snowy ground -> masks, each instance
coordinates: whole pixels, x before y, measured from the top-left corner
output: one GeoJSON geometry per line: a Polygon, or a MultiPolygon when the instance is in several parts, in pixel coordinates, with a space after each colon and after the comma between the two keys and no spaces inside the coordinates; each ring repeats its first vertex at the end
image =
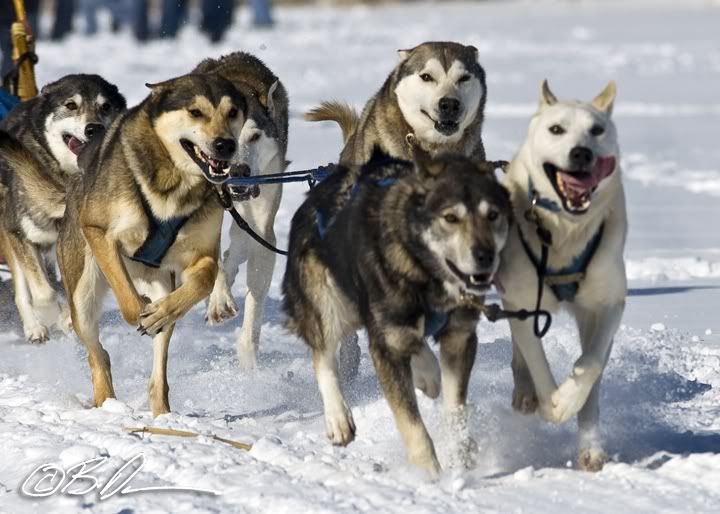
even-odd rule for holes
{"type": "MultiPolygon", "coordinates": [[[[297,170],[333,160],[340,150],[340,134],[335,126],[304,124],[299,113],[322,99],[342,98],[360,105],[378,88],[395,62],[395,50],[431,39],[450,39],[476,45],[488,74],[489,97],[484,139],[491,159],[509,158],[518,146],[535,105],[539,81],[547,76],[559,97],[591,98],[612,77],[620,85],[616,114],[622,143],[631,227],[627,254],[631,291],[625,318],[608,367],[602,398],[604,430],[613,461],[596,475],[567,468],[576,451],[574,422],[558,427],[511,412],[510,333],[505,325],[479,324],[480,348],[471,385],[472,432],[482,451],[476,470],[447,469],[435,484],[408,465],[388,408],[381,395],[367,354],[363,355],[361,375],[350,394],[359,436],[349,448],[332,448],[325,438],[320,403],[306,347],[282,331],[277,289],[285,261],[279,260],[263,334],[259,370],[250,374],[239,371],[232,342],[239,320],[217,329],[206,328],[200,307],[180,323],[171,346],[169,373],[173,414],[152,420],[145,399],[150,366],[150,342],[120,321],[112,302],[103,322],[102,340],[111,355],[118,401],[89,410],[90,382],[83,350],[73,337],[56,336],[44,347],[25,344],[6,283],[0,286],[0,439],[0,512],[366,512],[717,512],[720,495],[720,234],[717,203],[720,192],[720,146],[716,143],[720,116],[720,47],[717,32],[720,8],[708,2],[556,2],[441,4],[345,9],[281,9],[273,32],[247,30],[247,12],[223,46],[211,48],[193,29],[183,32],[179,41],[137,47],[128,35],[81,38],[40,46],[40,83],[70,72],[98,72],[119,85],[132,104],[147,94],[143,85],[183,73],[204,57],[241,48],[258,54],[278,73],[291,94],[292,110],[289,156],[297,170]],[[19,495],[20,484],[42,462],[70,466],[99,455],[109,456],[112,471],[142,451],[146,464],[133,485],[202,487],[222,495],[147,492],[100,501],[96,494],[35,500],[19,495]],[[255,443],[249,454],[204,437],[197,440],[123,434],[122,427],[152,425],[192,430],[255,443]]],[[[559,318],[544,343],[557,376],[563,376],[579,352],[576,336],[567,319],[559,318]]],[[[423,398],[420,406],[445,464],[451,459],[452,436],[443,429],[437,403],[423,398]]],[[[276,226],[285,247],[289,218],[303,197],[303,187],[287,187],[276,226]]],[[[245,290],[242,277],[235,286],[238,296],[245,290]]]]}

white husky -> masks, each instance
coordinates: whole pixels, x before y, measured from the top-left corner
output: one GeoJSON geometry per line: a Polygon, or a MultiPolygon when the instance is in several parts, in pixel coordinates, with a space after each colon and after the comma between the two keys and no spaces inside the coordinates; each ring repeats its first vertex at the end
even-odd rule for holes
{"type": "Polygon", "coordinates": [[[579,468],[599,471],[607,460],[599,439],[599,385],[625,306],[626,282],[623,253],[627,230],[626,207],[620,173],[616,130],[611,118],[616,89],[612,81],[591,103],[558,101],[544,81],[542,86],[539,110],[531,120],[527,138],[508,169],[506,185],[511,192],[517,224],[512,231],[502,256],[499,278],[505,290],[503,302],[506,309],[535,309],[538,292],[538,272],[542,267],[543,246],[537,228],[543,227],[552,237],[548,247],[542,292],[542,307],[553,312],[564,306],[574,317],[579,330],[582,355],[575,363],[570,375],[558,388],[532,321],[511,321],[513,348],[512,368],[514,377],[513,407],[523,413],[538,411],[548,421],[562,423],[577,414],[579,429],[579,468]]]}
{"type": "MultiPolygon", "coordinates": [[[[237,349],[241,368],[248,369],[255,367],[263,314],[264,302],[271,283],[276,255],[256,242],[233,222],[230,229],[230,247],[224,254],[222,264],[219,268],[214,288],[209,298],[207,313],[208,322],[212,324],[219,323],[235,315],[237,310],[231,291],[239,266],[247,261],[247,293],[245,300],[243,324],[237,339],[237,349]]],[[[263,175],[285,171],[286,164],[283,146],[268,127],[269,120],[251,111],[239,137],[238,146],[240,169],[245,169],[244,175],[263,175]]],[[[277,244],[273,226],[282,195],[282,184],[273,184],[260,187],[240,188],[240,193],[231,187],[234,198],[243,197],[243,201],[234,201],[235,207],[256,233],[272,244],[277,244]]]]}

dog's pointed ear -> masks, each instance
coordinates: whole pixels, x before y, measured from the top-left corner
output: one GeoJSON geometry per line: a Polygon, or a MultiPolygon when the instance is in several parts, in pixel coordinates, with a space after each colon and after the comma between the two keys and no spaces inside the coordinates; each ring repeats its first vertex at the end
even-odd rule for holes
{"type": "Polygon", "coordinates": [[[611,80],[602,92],[591,101],[592,105],[600,111],[611,115],[616,95],[616,83],[611,80]]]}
{"type": "Polygon", "coordinates": [[[475,46],[471,45],[466,45],[465,47],[468,51],[472,53],[474,60],[478,61],[478,50],[475,46]]]}
{"type": "Polygon", "coordinates": [[[557,98],[552,92],[549,87],[547,79],[544,79],[541,85],[540,106],[541,109],[555,104],[558,102],[557,98]]]}
{"type": "Polygon", "coordinates": [[[401,63],[405,61],[409,57],[410,53],[413,50],[409,49],[400,49],[397,51],[399,59],[399,63],[401,63]]]}
{"type": "Polygon", "coordinates": [[[156,83],[146,83],[145,86],[151,90],[151,94],[155,95],[161,92],[170,84],[175,80],[173,79],[168,80],[156,83]]]}
{"type": "Polygon", "coordinates": [[[273,117],[275,113],[275,109],[276,109],[274,100],[273,95],[276,91],[279,84],[279,80],[277,80],[269,87],[267,94],[267,110],[271,117],[273,117]]]}

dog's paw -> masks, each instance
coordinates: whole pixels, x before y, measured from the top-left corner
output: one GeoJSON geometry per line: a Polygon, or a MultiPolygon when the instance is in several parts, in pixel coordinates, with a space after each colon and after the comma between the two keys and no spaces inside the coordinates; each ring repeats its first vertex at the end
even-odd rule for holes
{"type": "Polygon", "coordinates": [[[70,334],[73,330],[73,326],[70,311],[66,304],[62,303],[63,304],[59,304],[60,312],[57,319],[57,327],[61,330],[66,334],[70,334]]]}
{"type": "Polygon", "coordinates": [[[524,415],[533,414],[538,408],[538,399],[534,385],[530,378],[520,380],[516,376],[514,387],[512,394],[512,408],[516,411],[524,415]]]}
{"type": "Polygon", "coordinates": [[[552,409],[551,420],[556,423],[563,423],[578,413],[585,404],[594,384],[598,374],[594,369],[588,368],[575,367],[571,376],[553,392],[551,397],[552,409]]]}
{"type": "Polygon", "coordinates": [[[345,446],[354,440],[356,429],[352,414],[346,403],[343,401],[336,409],[325,411],[325,420],[327,435],[333,445],[341,446],[345,446]]]}
{"type": "Polygon", "coordinates": [[[38,322],[27,325],[24,326],[24,334],[28,342],[32,344],[42,344],[48,341],[49,337],[49,331],[47,327],[43,325],[38,322]]]}
{"type": "Polygon", "coordinates": [[[170,297],[166,297],[146,305],[140,313],[138,330],[141,334],[146,335],[154,336],[161,332],[166,327],[174,323],[180,317],[182,313],[177,306],[175,301],[170,297]]]}
{"type": "Polygon", "coordinates": [[[206,314],[206,321],[210,326],[221,324],[235,317],[238,313],[238,307],[228,288],[219,288],[219,292],[213,291],[209,298],[206,314]]]}
{"type": "Polygon", "coordinates": [[[255,369],[257,365],[257,356],[256,351],[254,345],[249,346],[244,346],[238,345],[238,359],[240,368],[244,371],[251,371],[255,369]]]}
{"type": "Polygon", "coordinates": [[[587,448],[581,450],[579,453],[577,464],[578,469],[590,472],[599,472],[609,460],[608,456],[605,451],[600,448],[587,448]]]}

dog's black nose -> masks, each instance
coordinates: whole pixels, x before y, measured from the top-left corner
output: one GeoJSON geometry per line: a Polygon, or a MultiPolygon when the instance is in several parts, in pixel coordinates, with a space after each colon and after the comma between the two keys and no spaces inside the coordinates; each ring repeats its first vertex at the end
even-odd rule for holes
{"type": "Polygon", "coordinates": [[[103,133],[105,129],[102,124],[95,123],[91,123],[86,125],[84,132],[85,136],[89,139],[91,139],[103,133]]]}
{"type": "Polygon", "coordinates": [[[495,252],[491,249],[484,246],[476,246],[473,251],[473,255],[476,261],[479,266],[485,269],[489,268],[493,265],[495,256],[495,252]]]}
{"type": "Polygon", "coordinates": [[[572,164],[576,167],[584,168],[585,167],[592,163],[594,156],[592,150],[586,147],[578,146],[572,148],[570,152],[570,160],[572,164]]]}
{"type": "Polygon", "coordinates": [[[231,174],[234,176],[243,177],[250,177],[252,173],[250,167],[245,164],[241,164],[233,166],[231,174]]]}
{"type": "Polygon", "coordinates": [[[215,150],[217,156],[221,159],[227,159],[231,157],[235,153],[236,147],[236,142],[232,139],[218,138],[214,140],[213,146],[215,150]]]}
{"type": "Polygon", "coordinates": [[[440,115],[450,117],[457,116],[460,110],[461,103],[458,99],[450,97],[444,97],[439,100],[438,108],[439,107],[440,115]]]}

